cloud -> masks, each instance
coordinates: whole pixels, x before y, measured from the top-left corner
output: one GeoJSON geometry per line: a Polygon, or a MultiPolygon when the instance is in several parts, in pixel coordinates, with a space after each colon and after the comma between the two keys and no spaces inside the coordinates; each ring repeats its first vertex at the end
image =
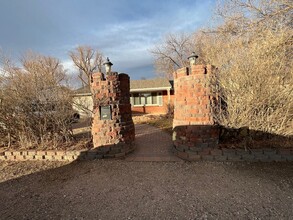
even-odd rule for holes
{"type": "Polygon", "coordinates": [[[64,60],[60,63],[64,66],[62,67],[67,70],[69,74],[72,74],[78,72],[78,71],[73,62],[71,61],[73,60],[67,59],[65,60],[64,60]]]}
{"type": "MultiPolygon", "coordinates": [[[[193,1],[193,5],[195,7],[190,7],[192,4],[182,5],[179,7],[171,4],[165,9],[161,10],[160,14],[158,10],[163,6],[159,4],[156,12],[155,8],[150,17],[142,16],[137,19],[110,23],[105,29],[94,28],[90,31],[93,42],[97,42],[96,47],[101,49],[105,55],[109,56],[113,62],[117,64],[116,66],[122,69],[126,69],[129,71],[137,71],[141,76],[148,66],[147,74],[150,75],[150,69],[153,65],[153,58],[149,51],[155,44],[159,43],[163,36],[172,32],[192,32],[208,19],[210,10],[213,2],[209,1],[199,4],[199,2],[193,1]]],[[[152,68],[153,76],[154,74],[154,69],[152,68]]],[[[136,74],[131,72],[128,74],[136,74]]]]}
{"type": "Polygon", "coordinates": [[[3,49],[15,51],[16,54],[22,53],[26,50],[31,49],[44,54],[58,57],[70,71],[75,71],[68,56],[68,51],[73,49],[79,45],[91,45],[101,50],[105,56],[109,56],[111,60],[114,64],[113,68],[119,71],[128,72],[133,77],[139,76],[146,74],[146,78],[154,76],[153,59],[149,51],[155,44],[159,43],[163,36],[169,33],[178,32],[192,32],[206,22],[211,15],[211,10],[215,3],[213,0],[202,1],[198,0],[180,0],[164,1],[150,0],[146,1],[128,0],[113,1],[89,0],[85,1],[79,0],[72,1],[66,0],[52,0],[48,1],[30,0],[23,1],[13,0],[0,2],[0,22],[1,32],[0,45],[3,49]]]}

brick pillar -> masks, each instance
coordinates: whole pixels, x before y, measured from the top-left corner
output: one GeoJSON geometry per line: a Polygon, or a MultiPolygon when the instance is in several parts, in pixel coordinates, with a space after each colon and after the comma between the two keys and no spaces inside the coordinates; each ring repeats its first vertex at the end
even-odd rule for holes
{"type": "Polygon", "coordinates": [[[109,74],[105,77],[103,73],[97,73],[93,74],[93,81],[91,85],[91,90],[93,95],[94,109],[92,125],[93,146],[97,149],[98,153],[104,157],[120,157],[134,150],[134,143],[135,133],[134,124],[132,120],[130,97],[130,85],[129,76],[126,74],[119,74],[115,72],[109,74]]]}
{"type": "Polygon", "coordinates": [[[174,101],[173,139],[176,155],[184,159],[191,160],[196,160],[201,159],[201,155],[206,151],[208,155],[210,150],[218,145],[219,131],[217,126],[216,126],[212,116],[211,101],[213,97],[211,95],[209,85],[210,78],[214,71],[214,67],[210,65],[193,65],[189,68],[184,68],[177,70],[174,74],[174,88],[175,92],[174,101]]]}

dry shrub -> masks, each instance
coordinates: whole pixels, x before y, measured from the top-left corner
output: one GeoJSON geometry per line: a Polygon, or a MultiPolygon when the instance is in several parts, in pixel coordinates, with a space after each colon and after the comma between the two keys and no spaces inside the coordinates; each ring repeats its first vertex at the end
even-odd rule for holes
{"type": "Polygon", "coordinates": [[[166,117],[169,118],[173,119],[174,117],[174,104],[173,103],[169,103],[167,106],[167,112],[166,117]]]}
{"type": "Polygon", "coordinates": [[[9,59],[2,60],[3,71],[1,77],[1,94],[0,117],[1,124],[0,129],[1,141],[1,145],[8,146],[12,145],[21,148],[37,148],[41,149],[48,148],[53,148],[71,139],[71,117],[73,114],[71,106],[71,100],[70,91],[65,87],[61,85],[65,78],[65,72],[57,59],[39,55],[32,53],[28,53],[21,61],[21,67],[17,67],[11,63],[9,59]]]}
{"type": "Polygon", "coordinates": [[[196,34],[196,46],[200,54],[201,62],[215,64],[218,68],[217,79],[214,83],[214,91],[221,97],[221,109],[217,108],[215,112],[215,118],[221,125],[232,128],[247,127],[251,129],[280,135],[289,136],[293,135],[293,52],[292,9],[292,2],[283,0],[257,1],[226,0],[219,10],[219,14],[223,21],[213,28],[204,30],[196,34]]]}

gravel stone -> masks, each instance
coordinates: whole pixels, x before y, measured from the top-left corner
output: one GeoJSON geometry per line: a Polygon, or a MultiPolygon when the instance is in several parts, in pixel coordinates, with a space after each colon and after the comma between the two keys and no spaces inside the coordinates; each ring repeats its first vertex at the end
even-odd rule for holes
{"type": "Polygon", "coordinates": [[[1,219],[290,219],[293,215],[293,163],[284,163],[206,162],[131,162],[124,160],[94,160],[92,161],[76,161],[71,163],[51,162],[10,162],[0,161],[0,208],[1,219]]]}

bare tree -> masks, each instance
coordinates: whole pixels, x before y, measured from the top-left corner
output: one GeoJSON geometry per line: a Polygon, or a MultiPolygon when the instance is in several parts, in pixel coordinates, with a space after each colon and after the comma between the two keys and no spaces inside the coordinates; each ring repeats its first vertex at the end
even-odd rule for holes
{"type": "Polygon", "coordinates": [[[77,68],[79,69],[79,77],[82,82],[83,86],[85,86],[90,85],[92,73],[96,71],[102,72],[103,54],[97,50],[94,50],[92,47],[88,46],[79,46],[74,50],[69,52],[69,55],[77,68]]]}
{"type": "Polygon", "coordinates": [[[155,66],[158,73],[166,78],[171,79],[173,72],[177,69],[188,65],[187,58],[191,53],[193,48],[192,43],[192,39],[189,35],[185,34],[169,34],[164,38],[162,43],[154,47],[151,51],[155,58],[155,66]]]}

